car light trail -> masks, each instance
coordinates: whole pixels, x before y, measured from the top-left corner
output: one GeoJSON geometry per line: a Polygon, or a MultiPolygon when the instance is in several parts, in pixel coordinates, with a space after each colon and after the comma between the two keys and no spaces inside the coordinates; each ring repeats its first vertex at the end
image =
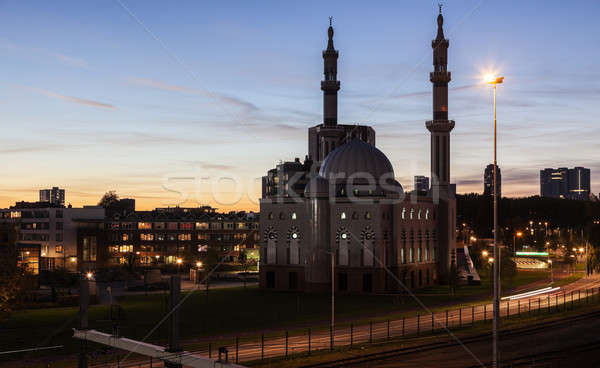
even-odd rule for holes
{"type": "Polygon", "coordinates": [[[551,292],[556,291],[560,289],[560,287],[554,287],[556,288],[548,287],[540,289],[524,293],[512,295],[513,296],[507,296],[500,299],[503,300],[515,300],[528,297],[542,294],[551,292]]]}

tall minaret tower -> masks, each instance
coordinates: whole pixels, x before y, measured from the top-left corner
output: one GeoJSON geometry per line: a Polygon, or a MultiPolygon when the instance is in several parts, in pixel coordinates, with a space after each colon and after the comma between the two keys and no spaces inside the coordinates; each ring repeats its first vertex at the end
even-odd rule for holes
{"type": "Polygon", "coordinates": [[[340,88],[340,83],[337,79],[337,67],[338,51],[334,49],[333,40],[334,31],[332,25],[332,17],[329,17],[330,25],[328,29],[328,42],[327,49],[323,51],[324,67],[324,79],[321,83],[321,88],[323,92],[323,117],[325,126],[337,126],[337,93],[340,88]]]}
{"type": "Polygon", "coordinates": [[[433,85],[433,120],[427,121],[426,126],[431,133],[431,170],[432,196],[439,201],[438,218],[438,263],[440,276],[444,277],[450,269],[450,266],[454,259],[456,246],[455,233],[456,216],[455,211],[455,187],[450,185],[450,134],[456,123],[452,120],[448,120],[448,84],[451,79],[451,74],[447,69],[447,53],[450,42],[444,37],[442,8],[439,4],[440,11],[437,20],[438,27],[436,39],[432,40],[434,71],[430,73],[430,80],[433,85]]]}

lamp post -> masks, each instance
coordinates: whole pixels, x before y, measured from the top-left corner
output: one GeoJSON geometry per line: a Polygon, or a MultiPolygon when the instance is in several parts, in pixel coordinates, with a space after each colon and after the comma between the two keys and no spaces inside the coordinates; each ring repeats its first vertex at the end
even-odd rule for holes
{"type": "MultiPolygon", "coordinates": [[[[493,85],[493,143],[494,147],[493,182],[493,235],[494,239],[493,260],[500,260],[498,245],[498,234],[497,193],[497,134],[496,111],[496,95],[497,85],[503,83],[503,77],[488,75],[485,79],[487,83],[493,85]]],[[[500,275],[499,262],[493,262],[493,287],[494,285],[493,298],[493,345],[492,368],[498,368],[498,335],[499,309],[499,277],[500,275]]]]}
{"type": "Polygon", "coordinates": [[[517,254],[516,253],[516,237],[520,237],[522,236],[522,232],[521,231],[517,231],[514,235],[513,233],[513,255],[517,254]]]}

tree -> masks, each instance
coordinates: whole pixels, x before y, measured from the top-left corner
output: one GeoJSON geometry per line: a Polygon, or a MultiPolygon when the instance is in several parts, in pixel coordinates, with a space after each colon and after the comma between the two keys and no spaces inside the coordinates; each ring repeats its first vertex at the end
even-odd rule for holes
{"type": "Polygon", "coordinates": [[[0,225],[0,318],[8,316],[11,312],[22,300],[26,295],[26,291],[31,288],[32,276],[25,267],[17,265],[17,252],[16,243],[17,233],[16,228],[12,225],[0,225]]]}
{"type": "Polygon", "coordinates": [[[105,193],[99,202],[98,205],[104,207],[104,208],[108,208],[112,205],[113,205],[119,201],[119,197],[118,196],[114,190],[112,190],[105,193]]]}

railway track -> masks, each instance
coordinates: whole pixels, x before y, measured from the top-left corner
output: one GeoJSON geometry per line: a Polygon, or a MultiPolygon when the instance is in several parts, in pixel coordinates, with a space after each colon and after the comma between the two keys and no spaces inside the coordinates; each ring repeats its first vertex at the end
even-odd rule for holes
{"type": "MultiPolygon", "coordinates": [[[[458,342],[441,342],[425,344],[417,346],[394,349],[377,353],[363,354],[359,356],[312,364],[302,366],[302,368],[329,368],[350,366],[365,363],[384,360],[410,354],[418,353],[483,341],[487,340],[491,338],[491,334],[487,333],[463,338],[458,342]]],[[[533,360],[537,363],[547,362],[558,359],[571,353],[579,351],[588,351],[600,347],[600,341],[542,353],[524,356],[501,363],[504,366],[517,367],[529,365],[533,360]]],[[[549,330],[559,326],[571,324],[575,322],[585,320],[596,317],[600,317],[600,312],[594,312],[555,321],[544,322],[526,327],[513,329],[506,331],[501,331],[500,335],[504,338],[517,335],[522,336],[528,334],[534,334],[538,333],[542,330],[549,330]]],[[[476,365],[472,368],[479,367],[481,365],[476,365]]]]}

